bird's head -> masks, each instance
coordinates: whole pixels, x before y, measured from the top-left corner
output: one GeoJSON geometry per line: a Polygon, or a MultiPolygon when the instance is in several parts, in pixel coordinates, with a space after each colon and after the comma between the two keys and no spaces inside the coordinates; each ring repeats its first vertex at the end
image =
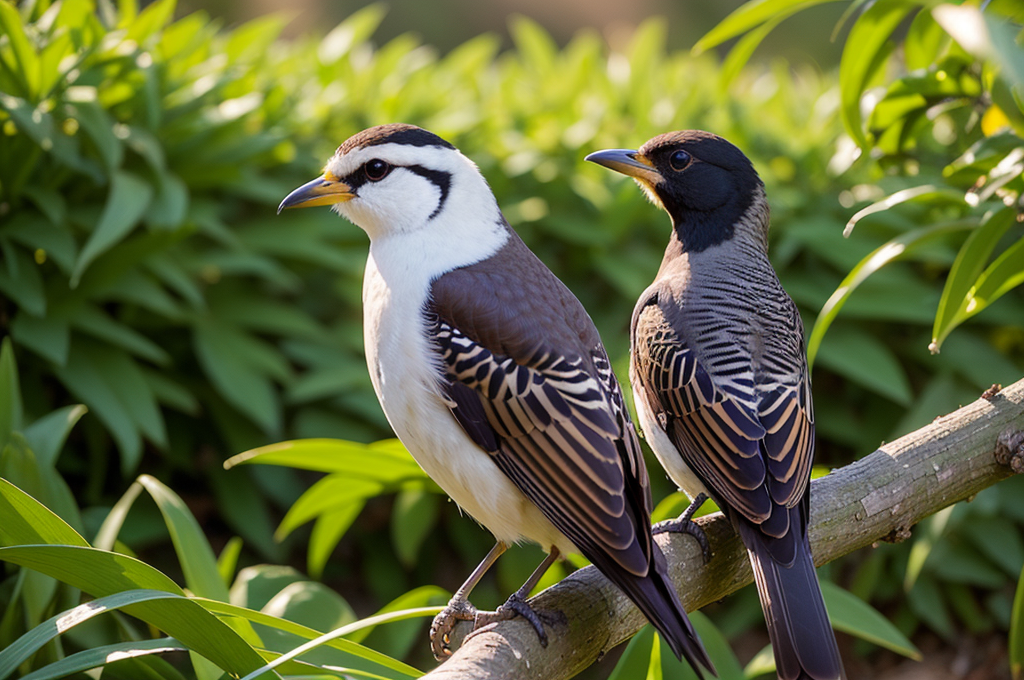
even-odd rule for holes
{"type": "Polygon", "coordinates": [[[429,131],[407,124],[389,124],[370,128],[354,135],[342,144],[328,161],[321,176],[294,190],[281,203],[278,210],[327,205],[363,229],[373,239],[401,232],[411,232],[445,220],[455,212],[481,215],[497,210],[493,196],[476,166],[447,141],[429,131]]]}
{"type": "Polygon", "coordinates": [[[649,140],[638,150],[614,149],[595,152],[587,156],[588,160],[634,178],[650,199],[669,213],[685,250],[699,251],[732,239],[737,233],[754,238],[759,242],[765,242],[768,228],[767,207],[762,183],[748,158],[735,146],[721,137],[704,131],[688,130],[663,134],[649,140]]]}

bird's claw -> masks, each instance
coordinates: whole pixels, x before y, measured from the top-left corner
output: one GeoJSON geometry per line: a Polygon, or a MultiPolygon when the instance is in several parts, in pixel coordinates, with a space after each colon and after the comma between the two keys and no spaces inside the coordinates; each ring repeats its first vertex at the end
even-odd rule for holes
{"type": "Polygon", "coordinates": [[[482,631],[485,626],[501,621],[510,620],[518,615],[531,624],[537,634],[541,646],[546,648],[548,644],[548,637],[544,627],[546,618],[548,624],[554,623],[555,617],[539,613],[532,608],[521,594],[517,592],[512,594],[505,603],[492,612],[487,611],[479,612],[476,617],[474,631],[469,634],[466,639],[482,631]]]}
{"type": "Polygon", "coordinates": [[[565,620],[561,612],[536,612],[518,591],[494,611],[479,611],[466,600],[452,600],[433,620],[430,630],[431,648],[436,660],[443,661],[453,654],[451,634],[459,621],[473,621],[473,630],[463,639],[463,643],[474,635],[482,632],[492,624],[512,619],[519,616],[526,620],[534,629],[542,647],[547,647],[549,641],[544,625],[554,625],[565,620]]]}
{"type": "Polygon", "coordinates": [[[704,530],[691,518],[698,508],[707,500],[707,496],[701,492],[678,518],[656,523],[652,528],[652,535],[663,533],[676,533],[687,534],[693,537],[701,547],[704,563],[709,562],[712,556],[710,544],[704,530]]]}
{"type": "Polygon", "coordinates": [[[460,621],[474,621],[474,630],[477,626],[476,622],[479,612],[468,600],[453,598],[443,610],[435,616],[430,627],[430,641],[432,653],[437,661],[443,661],[452,655],[453,651],[451,647],[451,633],[460,621]]]}

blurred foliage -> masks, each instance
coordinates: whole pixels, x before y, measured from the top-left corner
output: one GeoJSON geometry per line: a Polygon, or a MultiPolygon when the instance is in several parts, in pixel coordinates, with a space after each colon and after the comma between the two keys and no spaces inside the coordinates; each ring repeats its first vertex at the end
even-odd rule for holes
{"type": "MultiPolygon", "coordinates": [[[[291,188],[315,175],[336,144],[368,125],[394,121],[417,123],[452,141],[482,168],[512,225],[587,306],[624,377],[630,309],[657,270],[670,226],[632,185],[582,161],[595,148],[634,146],[667,129],[701,127],[723,135],[748,152],[765,180],[773,213],[772,259],[808,326],[842,285],[845,304],[821,340],[814,372],[820,462],[835,467],[972,399],[991,384],[1019,378],[1024,354],[1024,297],[1012,289],[943,341],[941,355],[927,352],[940,302],[952,313],[941,332],[966,319],[958,306],[971,293],[977,307],[995,299],[972,288],[993,252],[1012,252],[1021,230],[997,205],[1021,183],[1011,171],[1020,162],[1014,118],[991,55],[975,56],[920,12],[910,24],[922,47],[889,53],[889,39],[856,85],[782,63],[744,68],[758,41],[796,3],[763,3],[780,14],[728,25],[733,35],[753,27],[724,62],[666,50],[663,22],[645,22],[621,49],[612,50],[595,33],[581,32],[563,48],[527,18],[512,21],[513,49],[501,52],[495,36],[481,35],[443,56],[406,34],[378,46],[371,39],[384,11],[374,6],[356,13],[320,40],[279,41],[283,19],[269,16],[226,31],[199,12],[175,20],[173,1],[158,0],[140,11],[132,0],[37,0],[16,5],[0,0],[0,330],[18,352],[18,410],[0,408],[1,474],[36,497],[100,550],[138,551],[207,598],[277,614],[316,595],[337,604],[320,619],[294,619],[320,631],[411,594],[403,609],[436,602],[439,592],[415,590],[427,582],[453,588],[488,549],[490,538],[445,502],[393,444],[357,445],[389,435],[361,359],[359,287],[366,247],[362,233],[325,210],[274,216],[274,207],[291,188]],[[288,567],[260,567],[234,575],[234,562],[286,561],[294,544],[309,538],[306,570],[336,587],[330,595],[288,567]],[[234,452],[258,449],[243,459],[274,463],[272,441],[310,448],[306,465],[221,467],[234,452]],[[979,234],[954,292],[944,294],[967,234],[979,234]],[[214,583],[209,540],[222,554],[219,584],[235,583],[229,600],[214,583]],[[256,599],[235,599],[249,579],[267,579],[256,599]],[[176,528],[187,510],[208,537],[176,528]],[[855,208],[866,208],[848,239],[841,233],[855,208]],[[303,494],[312,477],[294,467],[329,473],[303,494]],[[853,294],[845,279],[857,266],[862,273],[853,294]]],[[[890,546],[832,567],[832,576],[886,611],[909,634],[923,621],[936,631],[1009,626],[1013,559],[965,549],[1024,524],[1006,482],[934,528],[914,579],[906,580],[913,546],[890,546]],[[988,567],[986,583],[949,565],[968,552],[988,567]],[[962,527],[994,517],[993,535],[982,539],[962,527]],[[943,605],[950,626],[920,602],[943,605]]],[[[78,603],[75,591],[13,569],[0,587],[5,642],[78,603]]],[[[110,624],[86,623],[67,649],[50,640],[24,667],[41,668],[64,653],[145,638],[144,627],[117,613],[110,624]]],[[[473,596],[478,605],[493,606],[522,582],[541,556],[534,547],[507,554],[473,596]]],[[[367,641],[395,658],[427,661],[422,621],[393,624],[367,641]]],[[[738,596],[714,612],[715,623],[727,637],[761,624],[756,598],[738,596]]],[[[879,7],[899,6],[905,18],[919,4],[879,0],[855,20],[891,22],[879,7]]],[[[170,583],[148,573],[129,590],[170,583]]],[[[672,489],[662,474],[652,480],[659,499],[672,489]]],[[[259,647],[244,626],[238,633],[250,650],[259,647]]],[[[566,573],[558,564],[542,585],[566,573]]],[[[66,531],[43,543],[67,543],[66,531]]]]}

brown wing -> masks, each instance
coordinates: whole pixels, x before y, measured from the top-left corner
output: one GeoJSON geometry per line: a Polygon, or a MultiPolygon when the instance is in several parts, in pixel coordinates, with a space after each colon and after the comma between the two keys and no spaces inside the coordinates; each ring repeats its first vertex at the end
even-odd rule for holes
{"type": "MultiPolygon", "coordinates": [[[[766,382],[755,392],[753,385],[710,375],[697,359],[697,353],[684,342],[682,333],[674,329],[654,298],[638,311],[633,330],[633,382],[636,389],[690,467],[719,500],[775,538],[785,535],[789,528],[789,512],[782,511],[799,504],[807,487],[812,457],[813,418],[805,368],[803,380],[766,382]]],[[[736,371],[743,362],[737,357],[736,371]]]]}
{"type": "MultiPolygon", "coordinates": [[[[494,456],[497,463],[560,530],[592,561],[601,561],[605,555],[633,574],[646,575],[650,559],[650,536],[637,531],[637,513],[649,514],[649,493],[646,489],[646,474],[635,437],[625,418],[622,397],[612,375],[611,386],[584,356],[572,359],[542,350],[518,361],[497,355],[443,319],[437,318],[432,333],[445,364],[444,383],[453,414],[474,441],[494,456]]],[[[598,347],[598,365],[609,366],[603,349],[598,347]]]]}

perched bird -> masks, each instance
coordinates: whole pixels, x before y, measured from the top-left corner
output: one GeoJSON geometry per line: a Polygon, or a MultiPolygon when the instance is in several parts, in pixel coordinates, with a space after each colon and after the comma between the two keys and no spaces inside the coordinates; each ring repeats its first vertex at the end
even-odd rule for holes
{"type": "Polygon", "coordinates": [[[630,378],[641,428],[669,476],[698,504],[710,495],[733,523],[748,550],[780,678],[825,680],[845,677],[818,583],[808,541],[809,481],[814,445],[814,420],[803,327],[795,305],[783,289],[767,256],[769,212],[763,185],[751,163],[737,147],[718,136],[698,130],[662,134],[646,142],[639,150],[607,150],[591,154],[586,159],[634,178],[653,202],[668,212],[674,228],[654,283],[642,294],[632,315],[630,378]]]}
{"type": "Polygon", "coordinates": [[[639,444],[599,334],[581,304],[526,246],[504,218],[483,176],[472,162],[442,138],[412,125],[393,124],[370,128],[347,139],[328,162],[323,175],[290,193],[278,209],[328,205],[368,233],[370,245],[363,290],[365,352],[373,386],[391,426],[424,470],[464,510],[493,533],[498,543],[434,622],[431,633],[434,656],[450,655],[448,634],[459,619],[474,621],[477,627],[518,614],[529,620],[546,645],[544,625],[525,598],[559,553],[581,552],[631,599],[662,634],[678,658],[681,654],[696,668],[714,669],[666,574],[665,558],[651,537],[649,484],[639,444]],[[485,571],[510,544],[524,540],[534,541],[550,553],[528,582],[495,612],[477,612],[466,598],[485,571]]]}

